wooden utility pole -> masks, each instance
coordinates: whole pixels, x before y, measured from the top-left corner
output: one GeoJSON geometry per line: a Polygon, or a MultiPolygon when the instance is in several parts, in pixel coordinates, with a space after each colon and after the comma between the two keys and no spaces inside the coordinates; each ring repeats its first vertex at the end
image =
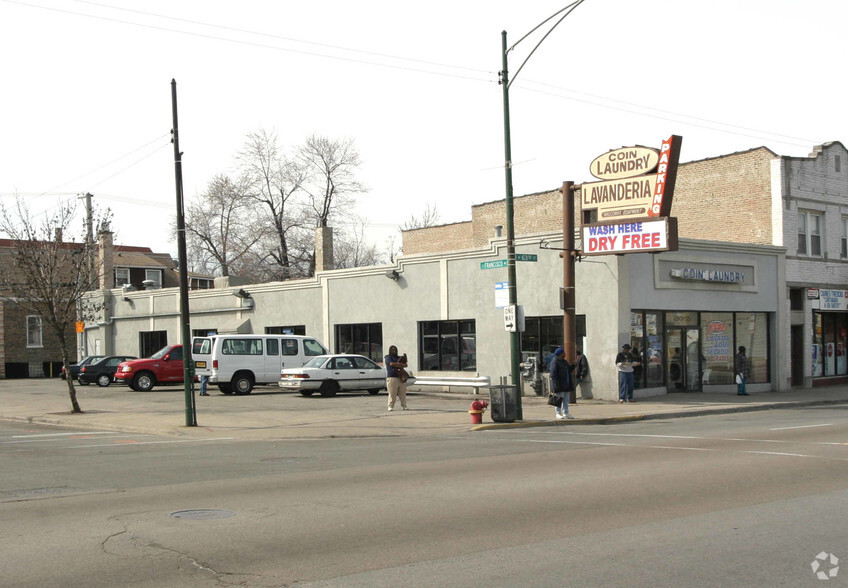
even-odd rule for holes
{"type": "MultiPolygon", "coordinates": [[[[575,308],[576,304],[575,287],[575,261],[579,252],[575,248],[574,231],[575,227],[574,210],[574,182],[567,181],[562,183],[563,223],[563,251],[561,255],[563,259],[563,347],[568,362],[573,366],[576,361],[576,329],[575,308]]],[[[570,403],[576,402],[576,389],[572,389],[570,396],[570,403]]]]}
{"type": "Polygon", "coordinates": [[[188,295],[187,258],[181,160],[179,145],[176,81],[172,78],[171,85],[173,126],[172,131],[172,140],[174,147],[175,175],[176,185],[177,233],[180,285],[180,297],[181,337],[183,356],[183,375],[186,409],[186,426],[197,426],[195,401],[193,391],[193,368],[191,356],[191,342],[190,319],[188,295]]]}

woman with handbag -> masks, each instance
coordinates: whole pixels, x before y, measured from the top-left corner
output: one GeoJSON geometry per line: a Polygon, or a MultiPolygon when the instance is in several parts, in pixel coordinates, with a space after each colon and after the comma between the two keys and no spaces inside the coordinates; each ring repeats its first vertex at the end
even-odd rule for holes
{"type": "Polygon", "coordinates": [[[549,368],[551,384],[551,394],[554,398],[548,401],[556,407],[556,419],[573,419],[574,417],[570,414],[568,405],[570,393],[573,388],[572,372],[574,368],[565,358],[565,352],[563,348],[557,348],[551,361],[549,368]]]}

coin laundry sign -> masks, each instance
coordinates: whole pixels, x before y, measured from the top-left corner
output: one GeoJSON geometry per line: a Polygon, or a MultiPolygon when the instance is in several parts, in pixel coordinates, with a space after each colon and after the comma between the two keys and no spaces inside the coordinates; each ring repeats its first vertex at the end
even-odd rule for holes
{"type": "Polygon", "coordinates": [[[610,151],[594,159],[590,165],[590,173],[601,181],[581,184],[581,206],[583,211],[594,211],[595,224],[583,224],[583,255],[677,250],[677,226],[673,219],[667,218],[670,213],[682,138],[673,134],[657,149],[640,146],[626,147],[610,151]]]}

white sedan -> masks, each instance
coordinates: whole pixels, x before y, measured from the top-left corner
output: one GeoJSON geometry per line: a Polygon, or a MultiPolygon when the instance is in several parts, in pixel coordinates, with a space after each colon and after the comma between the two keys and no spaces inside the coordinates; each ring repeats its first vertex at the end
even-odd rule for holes
{"type": "Polygon", "coordinates": [[[316,356],[300,368],[288,368],[281,370],[280,387],[288,390],[297,391],[304,396],[310,396],[317,391],[324,397],[334,397],[339,391],[366,390],[373,396],[386,387],[386,369],[362,355],[342,354],[316,356]]]}

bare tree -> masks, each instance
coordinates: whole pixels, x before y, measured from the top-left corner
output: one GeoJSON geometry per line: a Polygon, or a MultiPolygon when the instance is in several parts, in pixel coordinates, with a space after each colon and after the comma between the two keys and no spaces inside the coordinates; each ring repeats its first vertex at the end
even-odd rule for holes
{"type": "Polygon", "coordinates": [[[268,235],[259,243],[261,250],[254,255],[261,267],[257,269],[276,281],[297,277],[298,272],[293,271],[294,260],[289,241],[292,234],[305,224],[303,209],[293,206],[307,178],[306,166],[298,160],[286,157],[279,146],[276,133],[262,129],[249,134],[237,158],[250,186],[249,194],[259,205],[262,215],[262,224],[269,225],[268,235]]]}
{"type": "Polygon", "coordinates": [[[222,276],[228,276],[242,268],[250,257],[251,248],[263,238],[263,230],[254,223],[252,213],[254,202],[250,197],[250,180],[244,175],[235,180],[220,173],[210,181],[205,192],[196,200],[191,203],[186,214],[186,241],[196,270],[200,264],[207,272],[212,265],[222,276]]]}
{"type": "Polygon", "coordinates": [[[420,216],[415,216],[413,213],[401,226],[401,231],[435,226],[440,222],[440,217],[436,203],[428,203],[420,216]]]}
{"type": "MultiPolygon", "coordinates": [[[[0,204],[0,230],[16,242],[0,278],[5,300],[38,317],[59,343],[65,373],[69,373],[71,350],[75,349],[74,328],[76,320],[93,320],[102,308],[102,303],[93,302],[86,297],[87,292],[96,288],[100,270],[91,271],[89,254],[94,244],[83,238],[81,243],[63,241],[63,237],[70,235],[70,228],[76,212],[74,202],[63,203],[37,221],[32,218],[25,204],[18,198],[15,209],[10,211],[0,204]]],[[[81,413],[72,377],[66,379],[73,413],[81,413]]],[[[98,222],[98,231],[104,227],[104,218],[98,222]]]]}
{"type": "Polygon", "coordinates": [[[350,229],[337,235],[334,241],[334,266],[339,269],[376,265],[383,263],[383,258],[375,245],[366,241],[365,236],[365,219],[353,216],[350,229]]]}
{"type": "Polygon", "coordinates": [[[332,140],[326,137],[311,135],[298,151],[299,161],[305,166],[310,178],[304,187],[316,220],[316,226],[327,226],[330,218],[335,212],[351,202],[357,194],[365,192],[365,188],[356,178],[356,173],[361,163],[359,153],[351,139],[341,140],[332,140]]]}

